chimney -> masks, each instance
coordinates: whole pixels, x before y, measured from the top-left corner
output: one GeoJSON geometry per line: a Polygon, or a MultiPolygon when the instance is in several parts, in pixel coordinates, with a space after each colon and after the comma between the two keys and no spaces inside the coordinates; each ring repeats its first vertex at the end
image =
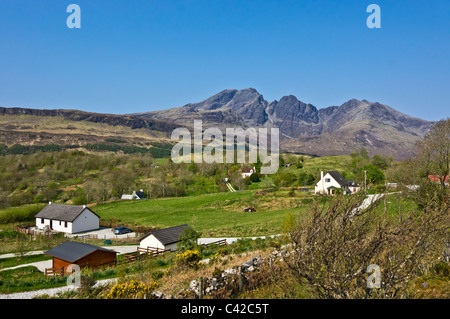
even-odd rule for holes
{"type": "Polygon", "coordinates": [[[324,174],[322,170],[321,172],[321,176],[322,190],[320,191],[325,192],[324,178],[324,174]]]}
{"type": "Polygon", "coordinates": [[[86,205],[83,205],[83,208],[86,208],[86,205]]]}

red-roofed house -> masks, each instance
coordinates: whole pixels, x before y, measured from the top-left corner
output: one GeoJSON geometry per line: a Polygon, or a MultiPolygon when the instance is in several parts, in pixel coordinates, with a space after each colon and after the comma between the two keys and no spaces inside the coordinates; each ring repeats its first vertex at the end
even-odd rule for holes
{"type": "MultiPolygon", "coordinates": [[[[437,182],[441,183],[441,178],[444,176],[436,175],[428,175],[428,179],[429,177],[430,181],[437,182]]],[[[449,175],[446,175],[444,182],[444,183],[448,185],[449,179],[449,175]]]]}
{"type": "Polygon", "coordinates": [[[252,168],[242,168],[241,170],[241,174],[242,178],[246,178],[250,176],[254,173],[256,173],[256,168],[254,167],[252,168]]]}

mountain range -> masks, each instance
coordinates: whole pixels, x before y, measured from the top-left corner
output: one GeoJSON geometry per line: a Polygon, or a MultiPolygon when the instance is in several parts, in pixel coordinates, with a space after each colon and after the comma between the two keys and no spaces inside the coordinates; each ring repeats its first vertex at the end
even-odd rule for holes
{"type": "Polygon", "coordinates": [[[242,90],[228,89],[212,96],[203,101],[165,110],[141,113],[129,114],[130,116],[167,121],[188,127],[192,126],[195,119],[201,119],[203,123],[203,128],[216,127],[223,129],[230,127],[278,127],[280,131],[280,144],[283,150],[287,151],[320,156],[345,155],[358,150],[363,147],[367,149],[371,155],[378,154],[392,157],[398,159],[405,159],[414,155],[414,143],[423,137],[433,124],[432,122],[413,117],[402,113],[389,106],[375,102],[363,100],[352,99],[339,106],[332,106],[319,109],[311,104],[302,102],[292,95],[282,97],[280,100],[269,102],[253,88],[248,88],[242,90]]]}
{"type": "Polygon", "coordinates": [[[230,89],[224,90],[200,102],[187,104],[183,106],[158,111],[120,115],[56,109],[38,109],[14,107],[0,107],[0,143],[10,146],[15,144],[30,145],[61,144],[59,145],[112,144],[118,141],[123,145],[143,147],[150,147],[164,143],[168,147],[176,142],[170,140],[171,132],[178,127],[192,128],[195,119],[202,119],[203,129],[209,127],[218,127],[225,133],[225,128],[238,127],[244,128],[275,127],[280,128],[280,146],[283,151],[319,156],[344,155],[366,148],[370,155],[378,154],[392,157],[399,160],[406,159],[414,155],[414,145],[432,126],[433,122],[415,118],[397,111],[390,106],[365,100],[352,99],[338,106],[332,106],[319,109],[311,104],[302,102],[292,95],[270,102],[253,88],[241,89],[230,89]]]}

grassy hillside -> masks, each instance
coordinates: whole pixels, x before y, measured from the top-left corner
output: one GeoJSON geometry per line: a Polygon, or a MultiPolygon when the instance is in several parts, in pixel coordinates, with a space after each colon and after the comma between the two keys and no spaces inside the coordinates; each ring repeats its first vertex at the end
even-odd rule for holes
{"type": "Polygon", "coordinates": [[[103,220],[115,220],[119,219],[121,223],[129,225],[138,225],[158,227],[163,228],[187,223],[202,232],[202,236],[207,237],[230,236],[246,236],[269,235],[277,234],[281,232],[284,219],[289,215],[297,215],[310,203],[309,195],[299,195],[295,197],[280,196],[275,193],[259,196],[250,191],[242,191],[233,193],[222,193],[151,200],[139,200],[124,202],[116,202],[92,207],[93,211],[100,215],[103,220]],[[257,208],[255,213],[243,213],[242,209],[249,206],[257,208]]]}
{"type": "Polygon", "coordinates": [[[70,110],[45,110],[10,108],[0,108],[0,142],[9,146],[14,144],[33,145],[58,144],[82,145],[86,143],[100,143],[109,138],[119,138],[126,144],[143,146],[156,141],[169,140],[171,131],[180,126],[169,122],[108,114],[101,114],[70,110]]]}

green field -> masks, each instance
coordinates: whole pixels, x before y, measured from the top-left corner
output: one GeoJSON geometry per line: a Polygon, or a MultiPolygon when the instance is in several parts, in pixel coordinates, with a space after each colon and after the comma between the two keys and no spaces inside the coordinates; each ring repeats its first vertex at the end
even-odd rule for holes
{"type": "Polygon", "coordinates": [[[274,194],[259,196],[249,190],[235,193],[223,193],[151,200],[139,200],[127,202],[118,202],[92,207],[93,211],[97,213],[103,220],[120,219],[120,223],[131,226],[136,225],[161,228],[185,224],[191,225],[205,237],[232,236],[251,236],[279,234],[285,217],[289,214],[298,215],[301,210],[307,207],[303,202],[308,195],[299,194],[295,197],[291,198],[274,194]],[[253,213],[243,213],[242,208],[254,205],[257,211],[253,213]]]}

